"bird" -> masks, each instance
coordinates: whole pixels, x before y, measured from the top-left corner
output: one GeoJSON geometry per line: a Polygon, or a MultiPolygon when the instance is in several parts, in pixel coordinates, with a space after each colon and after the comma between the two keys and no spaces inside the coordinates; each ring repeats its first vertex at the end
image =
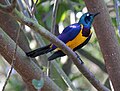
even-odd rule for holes
{"type": "MultiPolygon", "coordinates": [[[[80,18],[78,22],[79,23],[75,23],[70,25],[65,28],[64,29],[62,33],[57,36],[57,38],[61,40],[63,42],[74,51],[78,50],[79,49],[80,49],[87,44],[91,37],[92,33],[91,28],[93,21],[96,15],[97,16],[99,13],[100,15],[100,12],[96,13],[86,12],[88,13],[84,13],[80,18]]],[[[48,58],[49,61],[53,60],[59,57],[65,56],[67,54],[63,53],[63,51],[52,43],[51,43],[45,46],[26,53],[27,56],[33,58],[37,56],[38,56],[48,53],[52,51],[54,51],[54,53],[49,57],[48,58]]]]}

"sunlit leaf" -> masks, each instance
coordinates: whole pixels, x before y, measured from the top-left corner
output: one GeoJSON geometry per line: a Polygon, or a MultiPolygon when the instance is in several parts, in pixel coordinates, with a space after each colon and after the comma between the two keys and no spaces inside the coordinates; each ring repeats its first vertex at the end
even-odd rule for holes
{"type": "Polygon", "coordinates": [[[36,2],[37,1],[37,5],[38,4],[42,1],[40,0],[38,0],[39,1],[36,0],[34,0],[33,1],[35,4],[36,2]]]}
{"type": "Polygon", "coordinates": [[[61,17],[60,21],[63,21],[66,17],[67,12],[64,12],[61,17]]]}
{"type": "Polygon", "coordinates": [[[112,19],[112,23],[113,23],[116,28],[117,26],[116,18],[110,18],[112,19]]]}

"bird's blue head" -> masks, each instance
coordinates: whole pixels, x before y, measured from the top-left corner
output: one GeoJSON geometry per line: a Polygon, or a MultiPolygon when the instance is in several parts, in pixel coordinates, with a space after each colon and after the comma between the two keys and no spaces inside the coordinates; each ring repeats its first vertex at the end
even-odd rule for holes
{"type": "Polygon", "coordinates": [[[96,16],[100,13],[88,13],[90,12],[83,14],[80,19],[78,23],[81,24],[82,24],[87,27],[91,27],[91,25],[95,16],[96,16]]]}

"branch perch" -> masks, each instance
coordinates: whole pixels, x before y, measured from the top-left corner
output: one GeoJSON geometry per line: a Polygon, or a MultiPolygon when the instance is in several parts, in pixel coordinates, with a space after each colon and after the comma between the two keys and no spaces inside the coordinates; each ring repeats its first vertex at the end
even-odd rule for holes
{"type": "Polygon", "coordinates": [[[55,36],[53,35],[43,27],[37,23],[33,20],[29,18],[28,18],[23,15],[18,11],[15,9],[14,9],[12,13],[9,14],[11,15],[17,20],[22,23],[27,25],[40,34],[56,45],[58,47],[61,49],[62,49],[63,52],[69,56],[67,57],[70,57],[73,61],[74,63],[77,67],[82,73],[89,81],[98,91],[108,91],[110,90],[103,85],[96,79],[95,78],[93,74],[84,66],[85,65],[80,63],[82,62],[78,59],[76,54],[68,47],[61,41],[55,36]]]}
{"type": "Polygon", "coordinates": [[[82,73],[91,83],[97,90],[102,91],[109,91],[109,89],[104,86],[96,79],[95,78],[93,74],[83,65],[82,65],[80,60],[78,59],[76,54],[68,47],[61,41],[55,36],[53,35],[43,27],[31,19],[28,18],[22,15],[16,10],[15,9],[14,16],[18,21],[27,25],[40,34],[46,38],[50,41],[51,41],[57,46],[61,49],[62,49],[64,53],[68,55],[73,61],[74,63],[82,73]]]}

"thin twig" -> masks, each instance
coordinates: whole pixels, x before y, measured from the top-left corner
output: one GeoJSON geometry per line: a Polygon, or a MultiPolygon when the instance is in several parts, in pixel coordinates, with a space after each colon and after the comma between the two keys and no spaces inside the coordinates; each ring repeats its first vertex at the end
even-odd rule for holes
{"type": "Polygon", "coordinates": [[[54,3],[52,16],[51,28],[51,32],[54,34],[55,33],[55,29],[56,19],[57,12],[59,1],[60,0],[55,0],[54,3]]]}
{"type": "Polygon", "coordinates": [[[33,13],[32,15],[32,10],[29,4],[28,0],[24,0],[25,6],[27,6],[27,8],[25,8],[28,12],[30,17],[32,17],[33,13]]]}
{"type": "Polygon", "coordinates": [[[10,77],[12,73],[13,67],[14,69],[14,64],[16,59],[16,55],[18,42],[20,30],[20,28],[19,28],[16,34],[16,38],[15,43],[16,43],[14,52],[13,53],[12,61],[10,70],[7,77],[2,89],[2,91],[4,91],[10,77]]]}
{"type": "Polygon", "coordinates": [[[49,78],[51,76],[50,71],[51,73],[51,62],[49,60],[47,63],[47,69],[46,74],[49,78]]]}
{"type": "Polygon", "coordinates": [[[31,8],[32,10],[31,14],[33,15],[34,14],[36,10],[36,6],[38,2],[38,0],[34,1],[36,2],[34,4],[33,0],[32,1],[33,3],[31,7],[33,8],[31,8]]]}
{"type": "MultiPolygon", "coordinates": [[[[62,78],[68,86],[72,91],[77,91],[77,90],[73,85],[69,78],[67,76],[61,68],[60,70],[60,67],[57,62],[53,61],[52,63],[61,76],[62,78]]],[[[79,89],[79,91],[80,91],[80,90],[79,89]]]]}
{"type": "MultiPolygon", "coordinates": [[[[57,12],[59,1],[60,0],[55,0],[54,3],[52,15],[51,30],[51,33],[55,34],[53,33],[55,33],[55,29],[56,19],[57,12]]],[[[50,70],[51,66],[51,62],[49,60],[47,63],[47,76],[50,76],[50,72],[51,68],[50,70]]]]}

